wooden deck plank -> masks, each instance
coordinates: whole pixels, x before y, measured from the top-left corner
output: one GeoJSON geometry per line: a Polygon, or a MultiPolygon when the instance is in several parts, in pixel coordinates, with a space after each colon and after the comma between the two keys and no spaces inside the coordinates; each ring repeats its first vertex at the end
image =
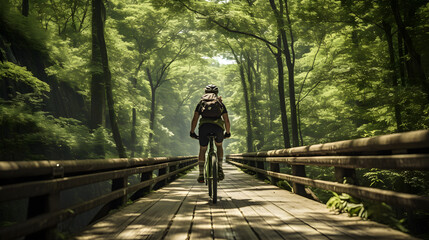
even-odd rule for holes
{"type": "Polygon", "coordinates": [[[177,180],[169,185],[138,200],[132,204],[127,206],[116,212],[107,216],[91,226],[85,231],[74,238],[81,240],[96,239],[118,239],[118,236],[127,228],[143,216],[147,215],[148,209],[153,208],[156,203],[158,202],[172,191],[172,187],[174,188],[181,187],[187,190],[190,186],[188,180],[193,176],[186,176],[177,180]]]}
{"type": "MultiPolygon", "coordinates": [[[[263,203],[268,202],[271,204],[264,204],[264,208],[273,216],[275,216],[281,219],[285,226],[289,226],[283,230],[285,230],[285,234],[288,235],[295,233],[294,238],[300,237],[305,239],[311,236],[311,239],[353,239],[342,232],[340,237],[337,237],[338,231],[325,224],[320,219],[316,219],[310,223],[309,221],[304,221],[300,218],[293,215],[289,212],[287,210],[291,208],[296,208],[297,206],[287,208],[278,206],[287,199],[299,197],[287,191],[283,190],[271,185],[261,185],[260,182],[252,177],[246,176],[232,180],[234,182],[241,182],[248,186],[251,186],[251,191],[244,191],[255,201],[263,203]],[[276,195],[279,191],[283,194],[282,198],[270,198],[270,194],[276,195]]],[[[308,205],[307,200],[311,206],[316,202],[308,199],[299,199],[300,209],[308,205]],[[302,201],[307,202],[303,205],[302,201]]],[[[300,217],[309,217],[305,211],[300,217]]],[[[320,204],[316,203],[319,208],[320,210],[320,204]]]]}
{"type": "MultiPolygon", "coordinates": [[[[252,187],[251,191],[246,190],[242,189],[243,193],[250,199],[251,198],[254,205],[260,205],[259,208],[263,218],[273,226],[276,226],[276,230],[283,236],[287,236],[288,238],[299,239],[307,239],[300,233],[305,232],[308,234],[310,232],[315,232],[315,230],[292,216],[289,215],[281,209],[274,205],[270,203],[263,199],[256,195],[259,189],[253,189],[252,187]]],[[[236,182],[244,182],[243,178],[231,178],[231,181],[236,182]]],[[[321,234],[316,233],[314,237],[321,234]]],[[[325,237],[321,239],[326,239],[325,237]]]]}
{"type": "Polygon", "coordinates": [[[229,182],[227,177],[227,181],[221,186],[226,186],[225,191],[232,201],[242,214],[245,219],[249,224],[258,236],[259,238],[264,239],[282,239],[281,235],[277,231],[277,229],[270,225],[266,220],[266,211],[263,210],[259,204],[246,196],[241,189],[237,188],[229,182]]]}
{"type": "Polygon", "coordinates": [[[380,224],[343,215],[338,215],[328,210],[325,205],[302,197],[268,184],[242,172],[232,165],[224,164],[225,180],[219,183],[217,204],[210,203],[206,185],[197,183],[198,170],[194,170],[187,175],[108,216],[90,227],[74,238],[77,239],[212,239],[241,239],[245,240],[262,239],[413,239],[408,235],[394,230],[380,224]]]}
{"type": "Polygon", "coordinates": [[[182,206],[172,220],[170,227],[167,232],[164,239],[168,240],[183,239],[187,239],[189,231],[192,225],[194,216],[194,210],[199,198],[201,198],[204,193],[202,189],[198,186],[195,186],[196,182],[197,181],[193,181],[197,175],[191,173],[190,175],[192,180],[190,180],[190,185],[192,185],[192,189],[183,203],[182,206]]]}
{"type": "Polygon", "coordinates": [[[165,193],[162,198],[157,201],[154,205],[143,213],[116,237],[118,239],[160,239],[164,234],[171,220],[182,204],[183,201],[192,189],[189,186],[188,180],[177,184],[174,182],[162,189],[165,193]]]}
{"type": "Polygon", "coordinates": [[[209,197],[207,193],[207,188],[205,184],[199,184],[198,187],[201,192],[203,192],[198,199],[195,206],[194,213],[193,223],[190,230],[190,234],[189,239],[192,240],[196,240],[203,239],[201,240],[209,239],[213,239],[213,231],[211,223],[211,216],[209,202],[209,197]]]}
{"type": "MultiPolygon", "coordinates": [[[[345,214],[337,214],[327,209],[325,205],[289,192],[268,184],[260,184],[263,182],[248,175],[240,176],[240,180],[244,185],[252,188],[257,196],[262,197],[263,201],[271,202],[272,204],[277,206],[297,220],[302,221],[331,239],[392,239],[414,239],[409,235],[392,229],[384,225],[370,221],[364,221],[357,217],[350,217],[345,214]]],[[[308,235],[311,240],[315,236],[308,235]]]]}
{"type": "Polygon", "coordinates": [[[266,188],[259,188],[253,185],[249,185],[249,180],[253,180],[254,178],[246,174],[232,175],[229,182],[234,185],[236,189],[240,189],[243,196],[247,199],[251,199],[253,208],[257,208],[261,217],[278,231],[280,235],[288,238],[299,239],[307,239],[303,236],[311,236],[311,239],[328,239],[324,235],[317,231],[312,227],[287,213],[280,208],[265,199],[261,198],[259,195],[270,194],[274,191],[271,190],[280,190],[276,187],[265,184],[266,188]]]}
{"type": "Polygon", "coordinates": [[[124,208],[119,212],[110,215],[100,220],[95,224],[91,226],[88,230],[86,230],[84,235],[76,236],[76,239],[82,240],[97,239],[113,239],[118,233],[122,231],[131,223],[138,217],[148,209],[154,205],[165,193],[163,192],[158,192],[155,194],[151,194],[150,197],[140,199],[133,204],[128,206],[124,208]]]}
{"type": "Polygon", "coordinates": [[[250,226],[248,222],[244,219],[242,214],[234,203],[233,203],[231,198],[227,196],[227,195],[223,188],[219,188],[219,194],[221,197],[220,201],[218,201],[217,206],[220,208],[224,209],[226,217],[230,226],[233,237],[227,239],[248,240],[254,240],[259,239],[252,228],[250,226]]]}
{"type": "Polygon", "coordinates": [[[222,197],[225,195],[221,190],[221,188],[218,188],[218,200],[217,204],[210,204],[211,210],[212,222],[214,234],[214,239],[234,239],[234,234],[230,219],[228,219],[227,212],[228,211],[225,207],[225,204],[221,204],[226,201],[226,197],[222,197]]]}

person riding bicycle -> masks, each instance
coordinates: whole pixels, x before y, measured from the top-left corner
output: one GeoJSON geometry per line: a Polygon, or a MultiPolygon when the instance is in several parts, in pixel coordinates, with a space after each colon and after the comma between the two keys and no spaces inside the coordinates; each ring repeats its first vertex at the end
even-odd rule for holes
{"type": "Polygon", "coordinates": [[[215,136],[215,143],[217,150],[218,161],[219,165],[218,176],[219,180],[224,180],[224,175],[222,167],[223,151],[222,143],[224,138],[228,138],[231,136],[230,131],[230,123],[227,110],[220,97],[217,97],[219,88],[212,84],[205,87],[205,93],[206,93],[196,107],[191,124],[190,136],[193,138],[199,139],[200,148],[198,161],[199,169],[199,176],[197,180],[200,184],[204,182],[204,177],[203,172],[204,168],[205,156],[208,146],[209,139],[208,135],[213,132],[215,136]],[[221,108],[220,109],[218,114],[213,115],[207,114],[208,109],[215,108],[207,105],[208,100],[218,101],[214,103],[219,105],[215,107],[221,108]],[[195,132],[200,115],[199,127],[198,131],[199,137],[195,132]],[[206,116],[210,115],[210,117],[206,116]]]}

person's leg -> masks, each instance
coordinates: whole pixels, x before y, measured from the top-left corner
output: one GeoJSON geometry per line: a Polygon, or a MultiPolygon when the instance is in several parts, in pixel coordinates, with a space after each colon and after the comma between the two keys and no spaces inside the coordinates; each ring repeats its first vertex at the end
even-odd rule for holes
{"type": "Polygon", "coordinates": [[[203,183],[204,181],[204,175],[203,177],[204,169],[205,156],[208,146],[208,140],[207,136],[208,132],[208,126],[205,124],[199,128],[199,141],[200,147],[198,159],[199,171],[199,176],[197,180],[199,183],[203,183]]]}

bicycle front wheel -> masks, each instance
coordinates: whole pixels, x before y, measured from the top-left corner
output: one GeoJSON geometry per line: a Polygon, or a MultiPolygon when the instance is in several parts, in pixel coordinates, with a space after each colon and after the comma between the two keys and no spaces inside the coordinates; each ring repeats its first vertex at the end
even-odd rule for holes
{"type": "Polygon", "coordinates": [[[212,157],[212,178],[212,190],[213,194],[212,199],[213,203],[216,203],[217,201],[217,192],[218,174],[218,165],[217,158],[216,154],[214,154],[210,157],[212,157]]]}

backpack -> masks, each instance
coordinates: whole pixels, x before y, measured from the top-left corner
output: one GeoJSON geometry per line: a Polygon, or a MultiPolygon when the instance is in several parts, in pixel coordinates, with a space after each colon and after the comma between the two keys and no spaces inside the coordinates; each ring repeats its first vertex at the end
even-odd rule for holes
{"type": "Polygon", "coordinates": [[[201,103],[201,113],[202,117],[207,118],[220,118],[222,114],[223,110],[223,107],[221,103],[216,94],[212,93],[205,93],[201,98],[200,105],[201,103]]]}

